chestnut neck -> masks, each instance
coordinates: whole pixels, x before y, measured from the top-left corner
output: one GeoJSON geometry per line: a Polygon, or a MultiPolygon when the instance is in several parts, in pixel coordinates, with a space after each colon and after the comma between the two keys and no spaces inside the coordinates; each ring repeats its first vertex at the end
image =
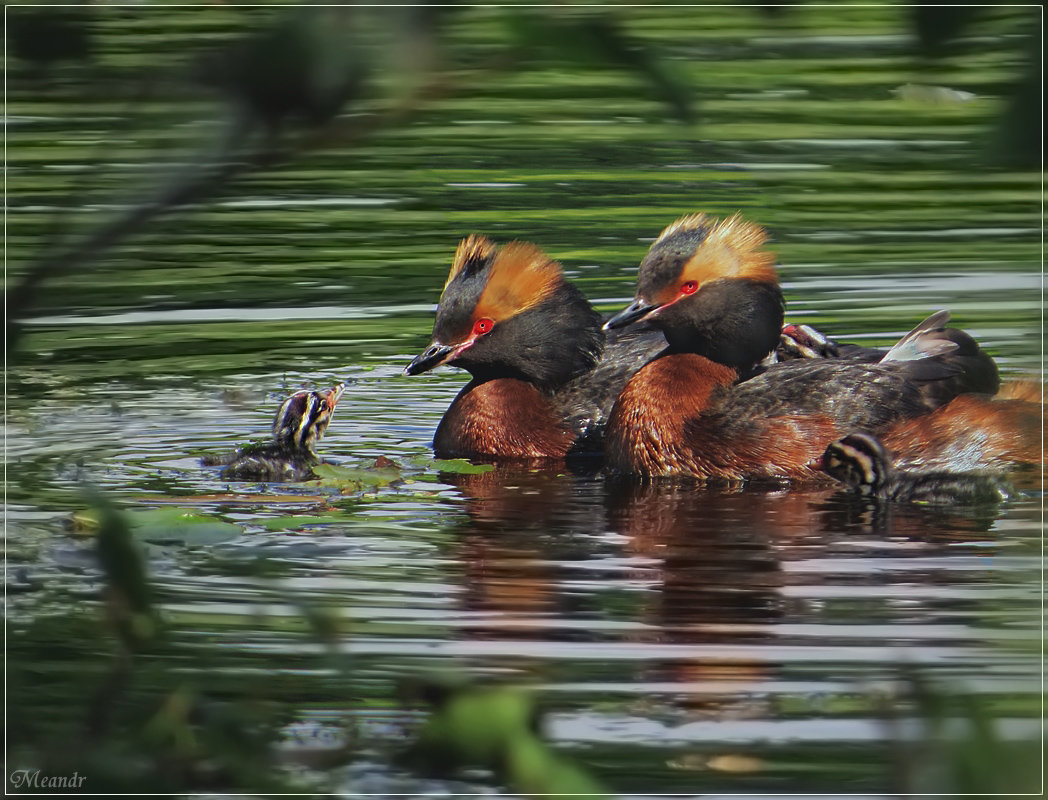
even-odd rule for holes
{"type": "Polygon", "coordinates": [[[632,378],[618,398],[609,421],[606,442],[607,464],[614,470],[637,475],[737,482],[752,478],[811,478],[816,473],[807,465],[823,451],[826,441],[840,435],[828,416],[815,414],[803,416],[785,415],[770,418],[760,414],[740,419],[733,417],[730,401],[737,376],[736,370],[694,353],[668,353],[650,362],[632,378]]]}
{"type": "Polygon", "coordinates": [[[464,387],[443,417],[434,436],[434,449],[439,457],[487,457],[517,459],[563,458],[574,442],[575,435],[565,424],[551,399],[531,382],[513,378],[477,378],[464,387]]]}
{"type": "Polygon", "coordinates": [[[737,378],[736,370],[696,354],[665,352],[646,365],[629,381],[617,400],[609,419],[606,441],[606,455],[610,466],[620,471],[649,475],[675,474],[690,456],[686,424],[709,408],[719,388],[732,385],[737,378]]]}

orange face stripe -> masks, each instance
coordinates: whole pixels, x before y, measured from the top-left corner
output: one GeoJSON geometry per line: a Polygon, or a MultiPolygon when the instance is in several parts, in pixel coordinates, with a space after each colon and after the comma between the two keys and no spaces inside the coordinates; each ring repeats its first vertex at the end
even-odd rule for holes
{"type": "Polygon", "coordinates": [[[651,301],[663,304],[670,302],[678,296],[681,284],[687,281],[694,281],[700,286],[718,279],[744,279],[776,283],[778,279],[774,253],[760,249],[767,240],[767,233],[761,226],[744,220],[739,214],[720,220],[713,220],[702,213],[681,218],[666,228],[660,235],[655,244],[676,233],[708,226],[710,230],[705,240],[682,266],[678,280],[664,287],[651,301]]]}
{"type": "Polygon", "coordinates": [[[491,267],[489,278],[476,306],[472,319],[490,318],[497,322],[513,316],[537,305],[549,296],[562,281],[561,267],[536,245],[524,242],[511,242],[502,248],[491,267]]]}

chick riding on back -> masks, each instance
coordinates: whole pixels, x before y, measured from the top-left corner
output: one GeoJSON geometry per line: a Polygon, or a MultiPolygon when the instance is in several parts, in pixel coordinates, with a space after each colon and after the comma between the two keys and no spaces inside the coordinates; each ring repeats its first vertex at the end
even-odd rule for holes
{"type": "Polygon", "coordinates": [[[636,301],[605,324],[612,328],[643,320],[665,332],[667,348],[632,377],[615,403],[608,426],[605,451],[609,465],[618,471],[646,476],[670,476],[737,481],[753,478],[814,478],[810,464],[830,442],[853,429],[884,431],[896,421],[929,413],[971,387],[963,366],[950,359],[956,348],[918,327],[911,335],[907,359],[893,357],[871,364],[841,359],[795,360],[760,370],[758,366],[779,342],[783,312],[773,255],[762,248],[766,238],[763,229],[736,216],[721,220],[697,214],[682,218],[663,231],[639,266],[636,301]]]}

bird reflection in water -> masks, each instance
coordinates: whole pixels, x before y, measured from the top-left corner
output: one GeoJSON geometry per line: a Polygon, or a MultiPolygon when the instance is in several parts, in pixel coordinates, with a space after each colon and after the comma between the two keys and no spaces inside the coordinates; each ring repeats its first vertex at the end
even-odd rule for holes
{"type": "Polygon", "coordinates": [[[650,714],[652,705],[670,705],[693,716],[740,719],[767,715],[766,702],[745,689],[770,678],[775,666],[766,659],[753,657],[753,646],[776,638],[773,626],[787,615],[787,603],[781,590],[786,581],[778,546],[809,535],[812,529],[812,495],[778,489],[727,490],[658,482],[609,484],[607,496],[608,521],[612,528],[627,538],[629,550],[655,564],[653,592],[648,595],[643,615],[647,628],[635,641],[681,646],[679,657],[643,661],[635,679],[654,686],[665,684],[678,686],[671,701],[646,692],[642,700],[650,714]]]}
{"type": "MultiPolygon", "coordinates": [[[[900,539],[918,545],[903,555],[947,555],[946,545],[984,539],[995,512],[896,506],[859,500],[830,485],[802,488],[774,485],[729,489],[668,482],[618,481],[595,473],[553,469],[546,465],[536,468],[500,465],[487,474],[443,476],[460,490],[468,518],[460,529],[460,558],[466,572],[463,607],[471,616],[463,635],[472,640],[519,641],[523,648],[505,660],[507,669],[542,681],[562,678],[554,653],[559,643],[595,644],[593,654],[572,650],[572,675],[584,670],[590,678],[646,686],[638,701],[694,716],[738,719],[768,715],[767,683],[781,678],[782,665],[771,649],[805,646],[785,625],[822,622],[820,609],[802,592],[789,592],[786,586],[841,582],[840,574],[789,570],[790,562],[839,557],[877,558],[900,539]],[[602,655],[608,642],[620,652],[611,660],[602,655]]],[[[922,572],[907,572],[907,581],[922,580],[922,572]]]]}
{"type": "Polygon", "coordinates": [[[592,638],[590,630],[564,627],[559,621],[585,613],[579,601],[586,597],[570,590],[563,582],[574,564],[592,559],[602,549],[592,536],[602,528],[593,511],[600,508],[602,483],[592,476],[574,476],[545,465],[504,464],[484,474],[442,476],[461,491],[469,519],[462,529],[460,557],[467,573],[464,583],[466,609],[480,617],[470,629],[470,637],[488,639],[535,639],[537,635],[552,641],[573,641],[592,638]]]}

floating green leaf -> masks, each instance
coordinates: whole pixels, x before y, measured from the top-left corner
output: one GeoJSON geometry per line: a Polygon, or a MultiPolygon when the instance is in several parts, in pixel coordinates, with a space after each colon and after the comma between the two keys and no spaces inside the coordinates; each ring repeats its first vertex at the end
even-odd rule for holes
{"type": "Polygon", "coordinates": [[[332,509],[326,512],[292,515],[259,519],[255,522],[268,530],[274,531],[296,529],[312,525],[323,525],[344,522],[354,519],[355,515],[348,513],[343,509],[332,509]]]}
{"type": "MultiPolygon", "coordinates": [[[[177,543],[196,546],[212,544],[230,540],[244,532],[241,526],[201,514],[191,509],[165,507],[165,508],[129,511],[122,515],[136,539],[155,544],[177,543]]],[[[91,535],[98,534],[103,521],[98,508],[90,508],[73,514],[74,527],[78,532],[91,535]]]]}
{"type": "Polygon", "coordinates": [[[321,486],[335,487],[342,491],[358,491],[368,489],[374,489],[387,486],[404,478],[399,467],[390,467],[352,468],[329,464],[321,464],[313,467],[314,474],[319,478],[321,486]]]}
{"type": "Polygon", "coordinates": [[[458,459],[434,459],[430,464],[436,471],[460,474],[482,474],[494,470],[494,466],[489,464],[474,464],[463,458],[458,459]]]}

